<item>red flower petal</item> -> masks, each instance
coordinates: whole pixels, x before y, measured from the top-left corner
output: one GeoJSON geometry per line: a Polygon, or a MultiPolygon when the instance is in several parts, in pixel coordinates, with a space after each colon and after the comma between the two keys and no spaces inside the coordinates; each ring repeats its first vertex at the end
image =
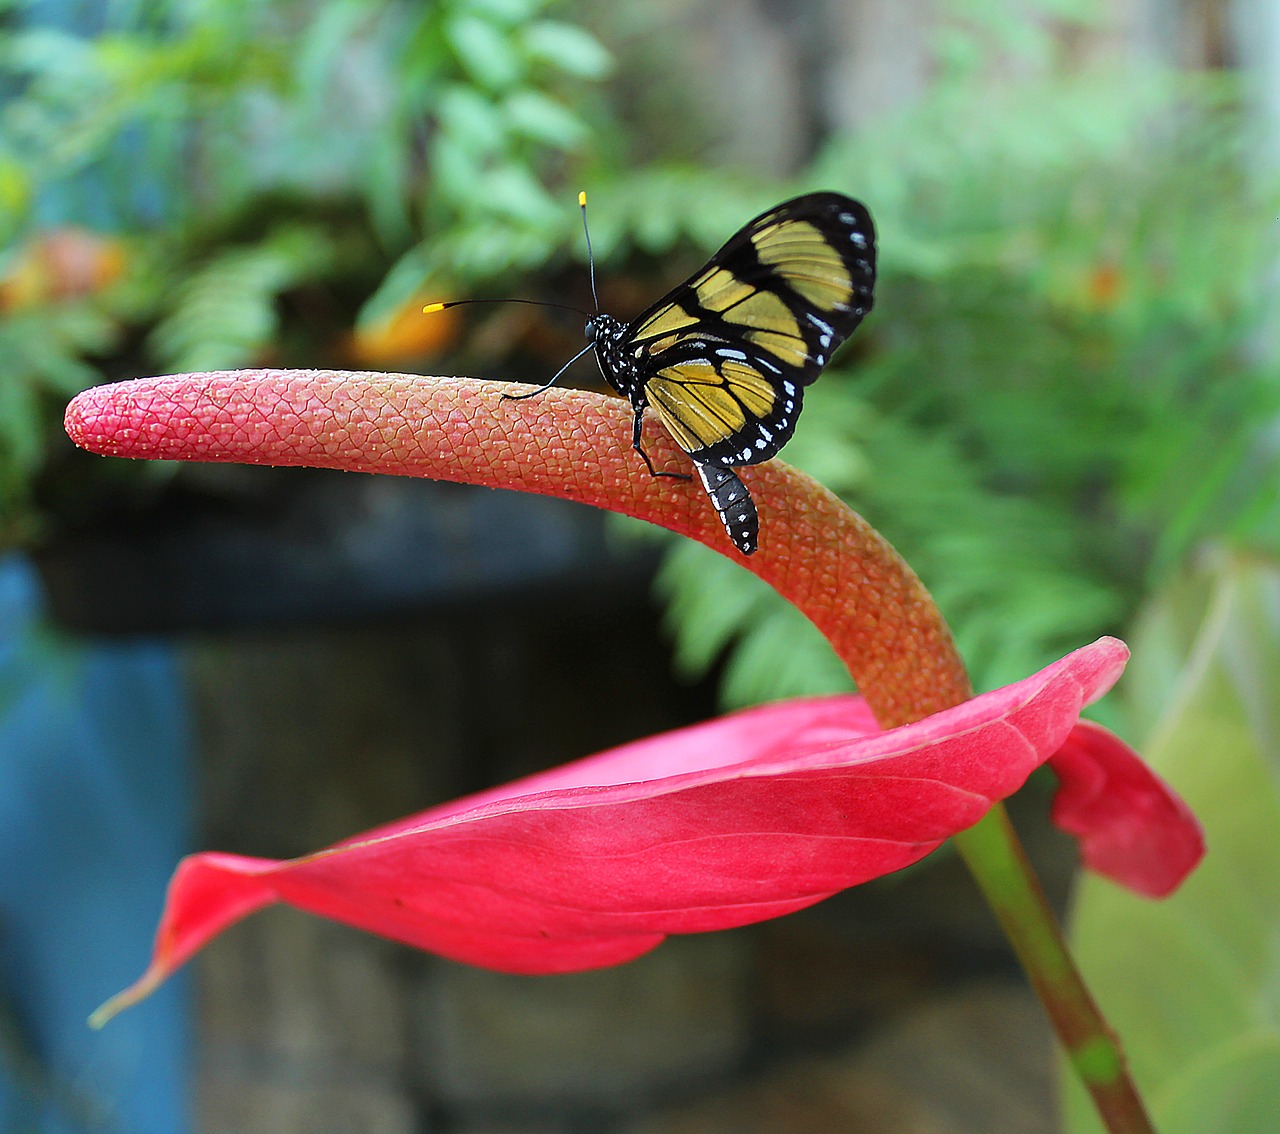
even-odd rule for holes
{"type": "MultiPolygon", "coordinates": [[[[1070,754],[1058,766],[1068,796],[1075,776],[1120,769],[1132,797],[1151,801],[1152,777],[1139,784],[1127,748],[1101,730],[1077,725],[1079,711],[1111,687],[1128,657],[1123,643],[1104,638],[1026,679],[900,728],[881,733],[861,699],[846,695],[776,703],[625,746],[420,813],[309,856],[284,862],[207,853],[186,858],[173,878],[150,969],[140,982],[103,1009],[107,1015],[147,992],[218,932],[247,914],[276,900],[462,961],[515,973],[552,973],[601,967],[641,955],[671,933],[698,932],[746,924],[802,908],[843,889],[920,860],[953,834],[973,824],[1070,739],[1070,754]]],[[[1123,846],[1104,836],[1108,870],[1121,862],[1123,846]]],[[[1088,839],[1090,815],[1066,807],[1088,839]]],[[[1151,806],[1139,811],[1167,827],[1169,814],[1151,806]]],[[[1112,814],[1094,813],[1114,828],[1112,814]]]]}
{"type": "Polygon", "coordinates": [[[1061,782],[1051,810],[1053,823],[1080,840],[1083,862],[1088,868],[1146,896],[1156,898],[1171,894],[1204,856],[1203,832],[1191,809],[1121,739],[1095,723],[1084,721],[1077,724],[1050,762],[1061,782]]]}

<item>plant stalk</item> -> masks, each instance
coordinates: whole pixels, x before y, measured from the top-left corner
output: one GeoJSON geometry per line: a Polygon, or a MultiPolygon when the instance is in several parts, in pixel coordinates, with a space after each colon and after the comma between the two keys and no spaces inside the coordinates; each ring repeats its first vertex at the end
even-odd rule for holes
{"type": "Polygon", "coordinates": [[[954,842],[1011,943],[1028,978],[1041,1001],[1072,1065],[1090,1094],[1109,1134],[1156,1134],[1131,1076],[1121,1046],[1090,994],[1071,955],[1059,925],[1002,803],[997,802],[979,823],[954,837],[954,842]]]}

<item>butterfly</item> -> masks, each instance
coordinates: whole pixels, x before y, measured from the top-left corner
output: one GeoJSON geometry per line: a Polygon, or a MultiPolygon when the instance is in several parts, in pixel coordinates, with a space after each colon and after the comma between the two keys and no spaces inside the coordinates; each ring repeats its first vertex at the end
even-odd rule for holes
{"type": "Polygon", "coordinates": [[[869,212],[860,202],[831,191],[799,196],[762,213],[733,235],[702,269],[627,324],[603,313],[588,321],[586,330],[606,382],[629,400],[634,411],[633,446],[653,475],[659,475],[641,444],[643,412],[650,407],[671,436],[688,454],[732,542],[744,556],[757,550],[758,515],[748,489],[733,469],[771,460],[792,436],[801,410],[804,387],[813,382],[872,307],[876,262],[875,231],[869,212]]]}
{"type": "MultiPolygon", "coordinates": [[[[657,471],[642,445],[642,429],[645,410],[650,408],[690,459],[734,546],[746,557],[757,550],[759,522],[755,503],[735,469],[771,460],[793,435],[805,390],[872,308],[876,266],[875,228],[866,207],[859,202],[836,192],[816,192],[793,198],[757,216],[734,234],[704,267],[628,323],[601,312],[589,318],[585,330],[589,345],[572,361],[593,349],[606,382],[629,401],[634,414],[632,445],[652,475],[687,478],[687,474],[657,471]]],[[[556,382],[560,373],[533,394],[507,396],[530,397],[556,382]]],[[[579,197],[585,220],[585,193],[579,197]]],[[[427,311],[454,304],[432,304],[427,311]]]]}

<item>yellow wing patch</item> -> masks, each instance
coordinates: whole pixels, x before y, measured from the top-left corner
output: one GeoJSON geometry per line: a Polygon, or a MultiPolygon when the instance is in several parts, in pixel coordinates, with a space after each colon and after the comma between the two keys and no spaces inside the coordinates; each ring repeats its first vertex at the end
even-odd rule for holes
{"type": "Polygon", "coordinates": [[[628,323],[600,314],[586,325],[605,378],[632,406],[633,446],[652,475],[679,475],[657,469],[642,445],[643,418],[649,410],[689,457],[734,546],[745,556],[756,552],[759,520],[748,485],[732,470],[770,461],[792,437],[809,387],[873,306],[876,252],[874,223],[863,204],[834,191],[799,196],[764,212],[733,234],[705,265],[628,323]]]}
{"type": "Polygon", "coordinates": [[[774,386],[763,374],[745,364],[727,360],[722,366],[724,377],[734,395],[745,407],[747,411],[758,418],[763,418],[772,412],[777,396],[774,386]]]}
{"type": "Polygon", "coordinates": [[[784,364],[802,368],[809,360],[808,347],[804,340],[797,335],[787,334],[759,329],[750,329],[743,335],[748,341],[772,353],[784,364]]]}
{"type": "Polygon", "coordinates": [[[853,284],[852,278],[839,253],[817,227],[808,222],[794,221],[770,225],[751,236],[759,261],[772,268],[807,301],[826,311],[835,310],[838,304],[848,304],[851,297],[853,284]]]}
{"type": "Polygon", "coordinates": [[[755,289],[739,279],[726,269],[716,268],[693,283],[698,303],[703,308],[716,312],[723,312],[747,299],[754,293],[755,289]]]}
{"type": "Polygon", "coordinates": [[[636,328],[635,338],[644,338],[665,335],[696,324],[698,320],[696,316],[690,314],[677,304],[670,304],[655,311],[643,324],[636,328]]]}
{"type": "Polygon", "coordinates": [[[698,306],[722,315],[726,321],[742,326],[759,327],[784,334],[799,335],[799,330],[795,317],[783,301],[774,293],[759,289],[743,281],[725,268],[715,268],[693,283],[698,306]]]}
{"type": "Polygon", "coordinates": [[[726,361],[719,372],[708,362],[690,361],[665,368],[645,384],[646,396],[666,428],[685,451],[694,452],[720,443],[744,428],[748,415],[763,419],[772,410],[776,396],[772,386],[759,372],[741,363],[726,361]]]}
{"type": "Polygon", "coordinates": [[[723,317],[728,321],[739,325],[767,330],[782,335],[799,336],[800,331],[795,317],[785,303],[774,292],[760,290],[755,292],[741,302],[723,312],[723,317]]]}
{"type": "Polygon", "coordinates": [[[655,379],[648,383],[650,403],[672,435],[682,447],[691,452],[716,444],[740,430],[746,421],[741,408],[727,391],[718,387],[697,387],[655,379]]]}

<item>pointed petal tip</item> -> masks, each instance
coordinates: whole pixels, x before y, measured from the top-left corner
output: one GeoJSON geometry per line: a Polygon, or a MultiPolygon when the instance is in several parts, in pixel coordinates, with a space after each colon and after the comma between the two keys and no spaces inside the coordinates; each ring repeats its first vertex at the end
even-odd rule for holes
{"type": "Polygon", "coordinates": [[[127,988],[111,997],[96,1009],[88,1018],[88,1026],[94,1030],[99,1030],[122,1011],[135,1005],[150,996],[164,981],[170,974],[168,967],[153,964],[140,978],[127,988]]]}

